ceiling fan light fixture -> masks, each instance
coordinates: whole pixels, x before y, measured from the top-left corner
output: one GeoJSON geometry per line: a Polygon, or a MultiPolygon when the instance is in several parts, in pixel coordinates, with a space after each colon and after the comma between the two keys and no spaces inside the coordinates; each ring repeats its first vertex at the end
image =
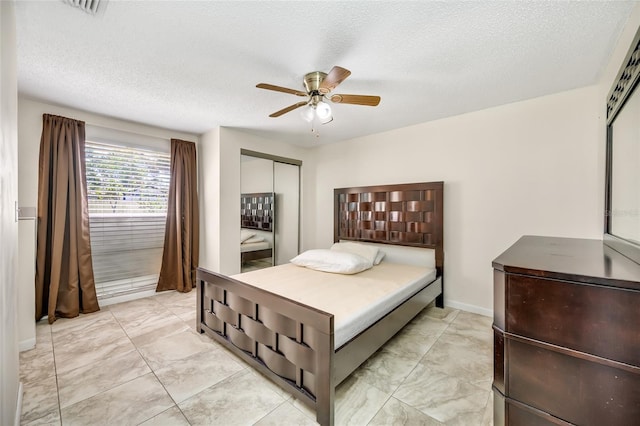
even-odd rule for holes
{"type": "Polygon", "coordinates": [[[326,121],[327,120],[331,121],[332,119],[332,113],[330,105],[325,102],[321,101],[317,103],[316,108],[316,113],[320,121],[324,123],[329,121],[326,121]]]}
{"type": "Polygon", "coordinates": [[[327,124],[333,121],[333,116],[330,116],[325,119],[321,120],[320,119],[321,124],[327,124]]]}
{"type": "Polygon", "coordinates": [[[312,105],[310,103],[309,105],[302,109],[300,114],[304,120],[308,122],[312,122],[315,116],[315,111],[312,105]]]}

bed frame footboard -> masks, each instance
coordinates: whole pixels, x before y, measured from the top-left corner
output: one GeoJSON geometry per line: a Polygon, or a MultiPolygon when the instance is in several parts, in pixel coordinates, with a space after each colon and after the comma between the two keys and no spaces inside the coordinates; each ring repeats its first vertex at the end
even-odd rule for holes
{"type": "Polygon", "coordinates": [[[223,345],[288,392],[316,410],[318,422],[323,425],[334,425],[334,399],[335,385],[333,377],[334,347],[334,315],[304,305],[222,275],[199,268],[197,272],[197,331],[206,334],[223,345]]]}

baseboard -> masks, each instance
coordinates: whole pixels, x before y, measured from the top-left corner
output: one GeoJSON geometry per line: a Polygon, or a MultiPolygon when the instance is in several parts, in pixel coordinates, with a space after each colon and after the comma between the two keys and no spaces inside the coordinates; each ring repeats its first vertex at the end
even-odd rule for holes
{"type": "Polygon", "coordinates": [[[445,306],[481,315],[493,318],[493,310],[491,310],[473,305],[467,304],[460,302],[445,299],[445,306]]]}
{"type": "Polygon", "coordinates": [[[34,349],[36,345],[36,338],[34,337],[32,338],[26,339],[19,342],[19,352],[21,352],[29,350],[34,349]]]}
{"type": "Polygon", "coordinates": [[[16,426],[20,426],[21,422],[22,403],[23,401],[23,383],[19,382],[16,411],[14,419],[14,425],[16,426]]]}

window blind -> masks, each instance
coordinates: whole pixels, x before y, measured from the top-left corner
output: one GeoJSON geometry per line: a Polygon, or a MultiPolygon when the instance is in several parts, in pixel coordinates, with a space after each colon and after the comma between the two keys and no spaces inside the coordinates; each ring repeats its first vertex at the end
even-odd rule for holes
{"type": "Polygon", "coordinates": [[[170,154],[163,152],[95,141],[86,141],[86,170],[92,254],[97,296],[102,299],[138,291],[154,289],[158,279],[163,248],[170,176],[170,154]]]}

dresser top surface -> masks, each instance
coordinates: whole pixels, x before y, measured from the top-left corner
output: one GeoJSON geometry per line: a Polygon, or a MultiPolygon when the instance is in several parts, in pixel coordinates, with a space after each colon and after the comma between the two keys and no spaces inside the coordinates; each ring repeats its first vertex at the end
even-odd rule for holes
{"type": "Polygon", "coordinates": [[[515,243],[492,262],[494,268],[505,272],[559,279],[640,290],[640,265],[605,245],[599,240],[530,236],[523,236],[515,243]]]}

